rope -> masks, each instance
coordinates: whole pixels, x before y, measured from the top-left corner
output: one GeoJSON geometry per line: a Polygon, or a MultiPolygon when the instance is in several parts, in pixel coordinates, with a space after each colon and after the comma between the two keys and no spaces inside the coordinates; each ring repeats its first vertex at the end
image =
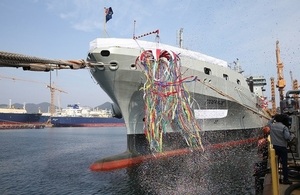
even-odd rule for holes
{"type": "Polygon", "coordinates": [[[153,34],[157,33],[155,34],[158,34],[155,36],[159,37],[159,31],[157,28],[157,30],[147,33],[144,34],[139,36],[133,36],[134,41],[135,40],[143,37],[146,36],[153,34]]]}
{"type": "Polygon", "coordinates": [[[227,94],[213,86],[209,84],[203,82],[199,79],[196,80],[200,82],[204,85],[205,85],[216,92],[225,97],[226,97],[231,100],[241,105],[247,109],[250,110],[260,116],[267,119],[270,119],[269,115],[265,114],[267,113],[265,111],[263,115],[261,112],[260,112],[247,105],[246,105],[241,102],[240,102],[233,97],[227,94]]]}
{"type": "Polygon", "coordinates": [[[52,65],[53,70],[54,69],[60,69],[69,68],[73,69],[84,68],[87,66],[87,62],[83,60],[71,60],[67,61],[59,60],[53,60],[24,55],[15,53],[0,51],[0,66],[13,66],[17,67],[22,66],[28,66],[33,64],[42,65],[40,64],[47,65],[52,65]]]}

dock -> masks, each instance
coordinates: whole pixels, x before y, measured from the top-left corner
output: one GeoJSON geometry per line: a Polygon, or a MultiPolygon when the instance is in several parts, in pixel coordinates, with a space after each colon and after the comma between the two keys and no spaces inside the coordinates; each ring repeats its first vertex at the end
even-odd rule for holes
{"type": "Polygon", "coordinates": [[[13,129],[42,129],[46,127],[46,125],[44,124],[33,124],[23,123],[19,124],[19,123],[17,124],[0,124],[0,130],[13,129]]]}
{"type": "Polygon", "coordinates": [[[300,195],[300,179],[296,180],[292,179],[289,180],[293,182],[293,184],[291,185],[284,185],[279,183],[278,189],[278,193],[273,193],[272,184],[272,178],[271,174],[266,174],[264,181],[264,186],[263,195],[277,195],[300,195]]]}
{"type": "Polygon", "coordinates": [[[260,164],[261,169],[257,171],[264,174],[257,174],[256,179],[263,181],[262,186],[256,186],[256,194],[263,195],[300,195],[300,160],[299,156],[295,156],[291,149],[288,155],[289,180],[293,183],[291,184],[282,184],[281,181],[282,177],[281,172],[281,166],[278,162],[277,156],[275,155],[275,151],[270,143],[270,136],[265,140],[267,140],[267,159],[264,160],[265,165],[260,164]],[[259,188],[262,187],[262,189],[259,188]]]}

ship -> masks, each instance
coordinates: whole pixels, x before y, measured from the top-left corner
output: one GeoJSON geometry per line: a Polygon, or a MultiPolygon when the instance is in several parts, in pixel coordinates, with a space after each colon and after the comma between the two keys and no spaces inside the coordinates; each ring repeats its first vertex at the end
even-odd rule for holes
{"type": "Polygon", "coordinates": [[[202,151],[208,148],[230,145],[252,144],[262,137],[262,127],[266,125],[270,117],[265,108],[267,103],[263,94],[266,81],[263,76],[244,76],[237,60],[233,65],[223,60],[200,53],[182,48],[155,42],[145,41],[136,39],[110,38],[97,38],[91,42],[87,60],[90,64],[90,71],[92,75],[113,102],[115,115],[123,117],[127,130],[127,149],[124,153],[98,160],[89,167],[94,171],[108,170],[126,167],[150,158],[188,152],[195,151],[194,145],[202,151]],[[165,98],[172,102],[176,101],[176,105],[169,105],[165,98]],[[173,67],[180,62],[180,67],[175,69],[173,67]],[[189,93],[188,101],[184,96],[189,93]],[[160,134],[156,138],[151,134],[160,134]],[[181,120],[185,114],[185,119],[181,120]],[[190,127],[194,129],[185,128],[190,127]]]}
{"type": "Polygon", "coordinates": [[[51,116],[47,113],[48,114],[43,113],[44,121],[49,117],[52,127],[105,127],[124,126],[125,124],[123,119],[121,118],[117,118],[113,117],[113,113],[112,110],[106,109],[91,109],[90,107],[86,106],[80,106],[80,104],[69,104],[66,108],[62,109],[58,109],[54,115],[50,117],[51,116]]]}
{"type": "Polygon", "coordinates": [[[8,106],[9,107],[6,107],[0,108],[0,129],[38,129],[43,128],[45,127],[44,123],[40,122],[41,113],[28,113],[25,107],[25,103],[22,108],[14,108],[11,104],[11,99],[8,106]]]}

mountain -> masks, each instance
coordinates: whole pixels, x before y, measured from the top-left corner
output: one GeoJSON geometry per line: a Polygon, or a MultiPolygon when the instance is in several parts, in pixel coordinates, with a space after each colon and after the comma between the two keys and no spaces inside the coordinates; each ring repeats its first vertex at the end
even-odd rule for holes
{"type": "Polygon", "coordinates": [[[103,104],[96,107],[95,108],[95,109],[99,108],[97,109],[110,109],[108,110],[112,109],[112,103],[111,102],[107,102],[103,104]]]}
{"type": "MultiPolygon", "coordinates": [[[[50,103],[46,102],[42,102],[44,103],[35,104],[31,103],[26,103],[25,108],[26,109],[28,113],[36,113],[40,112],[45,113],[49,112],[50,108],[50,103]]],[[[111,109],[112,107],[110,102],[105,102],[105,103],[100,105],[94,108],[103,109],[111,109]]],[[[19,103],[14,103],[13,105],[12,103],[12,107],[17,108],[23,108],[24,105],[19,103]]],[[[4,104],[0,104],[0,107],[2,108],[6,108],[10,105],[4,104]]]]}

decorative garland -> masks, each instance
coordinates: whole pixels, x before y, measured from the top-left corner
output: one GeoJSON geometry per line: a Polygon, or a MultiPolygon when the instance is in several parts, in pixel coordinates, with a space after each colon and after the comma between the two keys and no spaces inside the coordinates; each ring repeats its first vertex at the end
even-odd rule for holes
{"type": "Polygon", "coordinates": [[[148,50],[143,52],[139,57],[137,61],[143,68],[146,79],[146,81],[143,86],[145,106],[145,110],[144,131],[152,152],[163,152],[163,136],[166,132],[167,128],[171,128],[174,132],[180,132],[189,147],[199,147],[203,148],[200,135],[200,127],[195,119],[194,114],[191,108],[190,95],[186,89],[184,83],[197,81],[197,77],[192,76],[190,77],[182,78],[180,58],[174,53],[175,52],[157,49],[155,50],[148,50]]]}

